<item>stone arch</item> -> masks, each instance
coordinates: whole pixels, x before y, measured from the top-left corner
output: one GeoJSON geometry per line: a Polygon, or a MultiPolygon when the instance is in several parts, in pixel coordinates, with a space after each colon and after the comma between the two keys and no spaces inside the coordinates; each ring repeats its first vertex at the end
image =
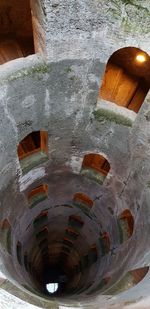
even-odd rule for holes
{"type": "Polygon", "coordinates": [[[99,241],[100,250],[101,254],[102,257],[108,254],[110,250],[110,245],[111,245],[110,241],[110,237],[108,233],[109,232],[103,231],[105,232],[100,232],[99,241]]]}
{"type": "Polygon", "coordinates": [[[107,294],[116,295],[129,289],[135,286],[143,280],[147,274],[149,270],[149,266],[145,266],[145,267],[140,268],[129,271],[111,288],[104,294],[107,294]]]}
{"type": "Polygon", "coordinates": [[[48,159],[48,133],[45,131],[34,131],[26,136],[25,138],[21,140],[18,146],[17,151],[19,160],[23,174],[27,173],[30,170],[35,167],[44,162],[48,159]]]}
{"type": "Polygon", "coordinates": [[[0,241],[2,245],[3,248],[10,254],[11,254],[11,232],[12,234],[11,230],[11,226],[8,220],[9,219],[4,219],[1,224],[0,233],[0,241]]]}
{"type": "Polygon", "coordinates": [[[34,225],[35,230],[40,230],[38,229],[45,227],[43,226],[47,225],[48,221],[48,211],[44,211],[44,210],[34,219],[33,223],[33,227],[34,225]]]}
{"type": "Polygon", "coordinates": [[[83,193],[79,193],[79,192],[75,194],[73,198],[73,204],[77,207],[81,209],[85,214],[88,214],[92,208],[94,204],[92,200],[86,195],[83,193]]]}
{"type": "Polygon", "coordinates": [[[112,102],[119,106],[124,107],[133,111],[137,113],[139,110],[145,98],[150,87],[150,77],[149,73],[150,69],[150,59],[149,55],[145,52],[138,48],[132,47],[125,47],[114,52],[107,62],[106,68],[103,79],[102,84],[100,88],[99,94],[99,98],[108,101],[112,102]]]}
{"type": "Polygon", "coordinates": [[[71,240],[76,240],[78,238],[79,234],[79,233],[72,228],[67,227],[65,231],[65,235],[71,240]]]}
{"type": "Polygon", "coordinates": [[[48,198],[48,186],[45,182],[45,184],[43,184],[31,190],[28,194],[28,198],[29,208],[33,208],[34,207],[39,203],[43,201],[48,198]]]}
{"type": "Polygon", "coordinates": [[[68,228],[70,228],[74,230],[75,232],[79,233],[80,229],[83,227],[84,223],[84,222],[80,216],[76,215],[70,215],[68,221],[68,228]]]}
{"type": "Polygon", "coordinates": [[[16,246],[16,250],[17,258],[19,264],[22,265],[22,245],[20,241],[18,241],[16,246]]]}
{"type": "Polygon", "coordinates": [[[85,155],[82,163],[81,174],[99,183],[99,184],[103,184],[104,181],[110,169],[110,165],[107,159],[101,155],[99,154],[91,153],[86,155],[85,155]]]}
{"type": "Polygon", "coordinates": [[[132,236],[134,228],[134,219],[132,215],[130,210],[128,209],[126,209],[118,216],[117,221],[119,233],[120,243],[122,243],[129,239],[132,236]]]}
{"type": "Polygon", "coordinates": [[[29,253],[25,252],[24,257],[24,266],[26,271],[28,272],[29,268],[28,270],[28,254],[29,253]]]}

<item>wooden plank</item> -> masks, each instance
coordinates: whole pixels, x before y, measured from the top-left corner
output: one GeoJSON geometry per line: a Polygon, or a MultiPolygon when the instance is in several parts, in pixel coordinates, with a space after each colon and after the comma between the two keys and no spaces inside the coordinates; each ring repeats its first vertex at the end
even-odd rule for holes
{"type": "Polygon", "coordinates": [[[23,54],[21,49],[17,41],[18,40],[12,39],[8,39],[6,40],[0,41],[0,64],[2,64],[8,61],[18,58],[23,57],[23,54]]]}
{"type": "Polygon", "coordinates": [[[24,156],[25,153],[21,143],[19,143],[18,148],[17,152],[18,150],[18,155],[19,159],[23,156],[24,156]]]}
{"type": "Polygon", "coordinates": [[[82,168],[86,169],[90,168],[98,171],[105,175],[107,175],[109,171],[110,167],[110,165],[108,161],[102,156],[98,154],[87,154],[89,155],[85,155],[84,158],[82,165],[82,168]]]}
{"type": "Polygon", "coordinates": [[[116,103],[117,105],[127,107],[137,88],[138,87],[139,79],[129,74],[124,70],[118,66],[115,65],[111,63],[108,63],[106,69],[103,80],[99,95],[102,99],[112,102],[116,103]]]}
{"type": "Polygon", "coordinates": [[[32,151],[36,148],[37,148],[34,142],[34,137],[32,133],[30,134],[23,139],[20,144],[21,144],[23,148],[25,153],[31,152],[32,151]]]}
{"type": "Polygon", "coordinates": [[[132,110],[137,113],[139,110],[142,104],[143,103],[147,93],[148,93],[149,88],[145,82],[143,81],[142,80],[139,84],[139,86],[136,91],[130,102],[129,101],[128,109],[132,110]]]}
{"type": "Polygon", "coordinates": [[[48,132],[44,131],[40,131],[40,136],[41,146],[41,150],[46,153],[48,153],[48,132]]]}

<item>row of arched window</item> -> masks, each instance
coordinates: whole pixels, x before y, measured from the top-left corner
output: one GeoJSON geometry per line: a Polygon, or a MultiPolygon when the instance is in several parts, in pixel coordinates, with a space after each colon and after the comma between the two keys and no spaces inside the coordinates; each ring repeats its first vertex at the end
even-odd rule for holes
{"type": "MultiPolygon", "coordinates": [[[[23,174],[24,174],[31,170],[31,169],[48,160],[48,133],[45,131],[34,131],[26,136],[24,139],[22,139],[17,148],[18,156],[20,164],[23,174]]],[[[91,179],[101,184],[103,183],[110,169],[110,165],[107,159],[101,155],[99,154],[92,153],[85,155],[82,164],[81,170],[81,174],[86,176],[91,179]]],[[[39,187],[37,190],[42,191],[43,189],[39,187]]],[[[45,192],[47,191],[46,187],[44,188],[45,192]]],[[[36,193],[32,191],[33,195],[36,193]]]]}
{"type": "MultiPolygon", "coordinates": [[[[63,239],[62,246],[61,254],[68,256],[73,246],[74,241],[79,237],[80,231],[84,224],[84,222],[80,216],[76,215],[71,215],[68,220],[68,225],[65,231],[65,235],[63,239]]],[[[48,211],[43,211],[34,219],[33,223],[36,233],[36,238],[41,254],[42,258],[48,258],[48,226],[47,228],[48,220],[48,211]]],[[[120,237],[120,243],[122,243],[131,237],[133,232],[134,222],[133,216],[129,210],[124,210],[118,218],[117,222],[118,222],[120,237]]],[[[1,228],[1,240],[3,245],[7,251],[11,254],[11,227],[9,222],[6,218],[2,223],[1,228]]],[[[101,232],[99,239],[100,250],[101,256],[108,254],[110,250],[110,240],[108,232],[101,232]]],[[[96,245],[93,245],[88,255],[89,261],[88,266],[96,261],[97,251],[96,245]]],[[[19,240],[16,246],[17,259],[20,265],[22,265],[22,246],[19,240]]],[[[29,271],[27,251],[24,255],[24,265],[26,270],[29,271]]],[[[85,266],[82,260],[82,268],[81,266],[80,268],[83,272],[86,267],[86,262],[85,266]]]]}
{"type": "MultiPolygon", "coordinates": [[[[21,166],[24,172],[24,166],[26,166],[25,172],[35,166],[35,160],[37,164],[41,163],[40,156],[41,152],[43,152],[47,158],[48,156],[48,136],[47,132],[43,131],[36,131],[38,132],[33,132],[23,139],[18,146],[18,155],[21,166]],[[36,161],[34,157],[38,154],[39,152],[39,160],[36,161]],[[23,161],[28,159],[28,165],[23,163],[23,161]],[[34,164],[31,163],[33,159],[34,164]]],[[[110,169],[110,165],[108,161],[102,155],[96,154],[89,154],[84,157],[81,170],[81,174],[86,176],[95,181],[102,184],[110,169]]],[[[126,209],[117,219],[120,243],[122,243],[132,236],[132,232],[133,234],[134,221],[133,217],[130,211],[126,209]]],[[[68,226],[65,233],[64,242],[68,240],[70,243],[78,237],[80,229],[84,223],[80,217],[75,215],[69,216],[68,226]]],[[[48,198],[48,185],[45,183],[37,187],[32,189],[28,194],[28,200],[29,208],[33,208],[39,203],[48,198]]],[[[73,198],[73,204],[80,209],[88,216],[91,211],[92,207],[94,206],[94,202],[85,193],[77,192],[73,198]]],[[[38,233],[37,238],[38,239],[44,235],[47,231],[48,217],[48,210],[42,212],[34,219],[33,224],[34,228],[39,230],[40,228],[40,233],[38,233]]],[[[6,218],[1,225],[1,233],[2,243],[9,253],[11,252],[11,228],[10,224],[6,218]]],[[[109,252],[110,248],[110,241],[108,233],[104,232],[100,234],[99,241],[100,249],[102,257],[109,252]]],[[[21,245],[19,241],[16,248],[18,261],[21,265],[21,245]]],[[[45,241],[41,240],[38,244],[45,254],[45,241]]],[[[25,262],[27,259],[25,256],[25,262]]]]}

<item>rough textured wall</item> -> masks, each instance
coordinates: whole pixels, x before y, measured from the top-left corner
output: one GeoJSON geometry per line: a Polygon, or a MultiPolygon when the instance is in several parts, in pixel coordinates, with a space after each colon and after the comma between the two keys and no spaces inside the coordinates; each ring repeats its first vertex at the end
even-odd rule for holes
{"type": "MultiPolygon", "coordinates": [[[[48,179],[52,192],[57,189],[57,175],[75,173],[74,177],[78,177],[83,157],[87,152],[96,152],[105,154],[111,165],[110,175],[103,187],[91,191],[92,197],[99,197],[95,211],[97,218],[102,217],[102,223],[111,231],[113,227],[111,210],[116,217],[125,208],[131,208],[135,222],[135,230],[131,240],[119,247],[114,235],[114,254],[110,254],[104,265],[106,276],[112,276],[114,284],[124,273],[131,269],[149,265],[149,239],[148,235],[149,197],[149,93],[137,117],[131,126],[116,122],[105,115],[102,119],[97,119],[93,113],[96,107],[99,86],[101,82],[107,59],[115,49],[130,45],[138,46],[149,52],[148,41],[149,33],[147,15],[148,5],[147,1],[141,3],[142,8],[136,4],[120,1],[112,2],[108,5],[102,1],[67,3],[45,1],[47,29],[46,35],[47,41],[47,63],[36,56],[18,60],[1,66],[0,94],[1,106],[1,135],[0,139],[1,147],[0,167],[1,173],[1,211],[0,216],[2,220],[6,207],[8,217],[14,225],[27,215],[27,203],[24,190],[31,186],[34,180],[37,184],[39,179],[48,179]],[[30,132],[41,128],[49,132],[49,162],[32,178],[26,179],[22,177],[17,155],[17,146],[20,140],[30,132]],[[56,178],[54,188],[48,176],[49,172],[56,178]],[[139,27],[139,23],[145,29],[144,38],[139,28],[134,28],[134,23],[139,27]],[[139,22],[139,13],[143,12],[139,22]],[[133,10],[132,18],[129,16],[133,10]],[[120,25],[120,31],[116,30],[120,25]]],[[[122,307],[136,301],[148,295],[149,277],[149,272],[143,283],[133,289],[115,297],[98,296],[91,300],[96,309],[100,306],[115,307],[117,302],[122,307]]],[[[66,198],[60,193],[55,196],[55,202],[66,198]]],[[[9,264],[9,270],[12,277],[14,270],[10,268],[11,262],[10,258],[4,262],[9,264]]],[[[16,238],[24,227],[16,227],[16,238]]],[[[85,308],[92,305],[87,302],[85,308]]],[[[60,179],[61,184],[61,188],[65,185],[60,179]]],[[[68,191],[73,194],[68,184],[68,191]]],[[[26,241],[31,238],[30,232],[26,241]]],[[[95,280],[99,278],[99,271],[95,280]]],[[[88,185],[85,181],[84,188],[88,185]]]]}
{"type": "Polygon", "coordinates": [[[149,52],[149,32],[150,26],[149,15],[150,5],[148,1],[129,1],[117,0],[108,2],[104,0],[82,1],[66,1],[65,3],[62,1],[53,1],[45,0],[45,10],[47,14],[47,49],[48,55],[51,60],[69,58],[100,58],[102,62],[106,62],[108,58],[113,52],[119,48],[127,46],[136,46],[148,52],[149,52]]]}

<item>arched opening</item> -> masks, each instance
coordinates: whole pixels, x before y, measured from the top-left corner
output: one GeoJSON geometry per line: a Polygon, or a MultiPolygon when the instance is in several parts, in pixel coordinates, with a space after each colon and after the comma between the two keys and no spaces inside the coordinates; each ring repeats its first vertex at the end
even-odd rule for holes
{"type": "Polygon", "coordinates": [[[11,226],[8,220],[6,219],[4,219],[1,224],[0,235],[0,241],[4,249],[10,254],[11,254],[11,226]]]}
{"type": "Polygon", "coordinates": [[[117,220],[118,227],[119,233],[120,244],[121,243],[122,243],[127,240],[132,236],[134,227],[134,219],[129,209],[127,209],[123,211],[119,216],[117,220]]]}
{"type": "Polygon", "coordinates": [[[116,284],[106,292],[106,294],[110,295],[116,295],[129,289],[135,286],[142,281],[148,272],[149,271],[149,267],[147,265],[146,267],[138,268],[140,269],[135,269],[126,273],[121,280],[119,280],[117,284],[116,284]]]}
{"type": "Polygon", "coordinates": [[[80,233],[76,232],[73,228],[66,228],[65,233],[68,238],[72,240],[76,240],[78,238],[79,234],[80,233]]]}
{"type": "Polygon", "coordinates": [[[82,227],[83,227],[84,223],[80,216],[75,215],[71,215],[70,217],[69,215],[68,226],[68,227],[75,230],[75,232],[76,232],[78,233],[82,227]]]}
{"type": "Polygon", "coordinates": [[[18,58],[27,56],[34,53],[33,31],[32,28],[32,21],[30,5],[30,0],[11,0],[7,1],[1,1],[0,4],[0,65],[8,61],[18,58]]]}
{"type": "Polygon", "coordinates": [[[143,280],[146,275],[147,274],[149,270],[149,266],[145,266],[147,267],[143,267],[141,268],[135,269],[129,272],[131,276],[133,279],[133,283],[134,285],[138,284],[141,280],[143,280]]]}
{"type": "Polygon", "coordinates": [[[33,224],[34,228],[36,229],[43,228],[46,224],[47,226],[48,220],[48,211],[43,211],[34,219],[33,224]]]}
{"type": "Polygon", "coordinates": [[[120,106],[131,110],[137,113],[139,110],[143,102],[150,87],[150,58],[148,54],[138,48],[131,47],[128,47],[117,50],[115,53],[114,52],[108,61],[99,94],[99,98],[108,101],[112,102],[120,106]]]}
{"type": "Polygon", "coordinates": [[[41,230],[40,228],[40,232],[39,230],[37,234],[36,233],[36,238],[38,242],[42,241],[43,239],[48,238],[48,230],[47,226],[44,226],[41,230]]]}
{"type": "Polygon", "coordinates": [[[99,242],[100,248],[101,256],[104,256],[109,253],[110,249],[110,238],[108,233],[106,232],[100,232],[99,242]]]}
{"type": "Polygon", "coordinates": [[[89,251],[88,256],[88,266],[90,267],[91,266],[97,261],[98,255],[96,244],[92,245],[89,251]]]}
{"type": "Polygon", "coordinates": [[[27,56],[35,53],[36,52],[43,52],[45,47],[45,41],[43,27],[42,29],[41,16],[42,16],[40,3],[39,1],[21,0],[12,0],[6,1],[2,0],[0,3],[0,64],[7,62],[14,59],[27,56]]]}
{"type": "Polygon", "coordinates": [[[111,277],[105,277],[107,278],[103,278],[96,287],[90,290],[87,294],[87,295],[91,295],[92,294],[100,291],[101,289],[106,288],[106,287],[111,280],[111,277]]]}
{"type": "Polygon", "coordinates": [[[63,245],[68,246],[66,247],[72,248],[73,246],[73,242],[69,239],[66,237],[64,237],[63,240],[63,245]]]}
{"type": "Polygon", "coordinates": [[[93,180],[99,183],[99,184],[103,184],[104,181],[110,169],[110,165],[108,161],[102,155],[90,153],[90,154],[85,155],[83,161],[81,170],[81,174],[84,175],[92,180],[93,180]]]}
{"type": "Polygon", "coordinates": [[[54,294],[58,289],[59,288],[59,284],[57,283],[48,283],[47,285],[46,283],[46,287],[47,291],[51,294],[54,294]]]}
{"type": "Polygon", "coordinates": [[[17,255],[17,259],[20,265],[22,265],[22,245],[19,241],[17,242],[16,251],[17,255]]]}
{"type": "Polygon", "coordinates": [[[48,159],[48,133],[44,131],[34,131],[26,136],[19,144],[17,150],[20,163],[23,174],[27,173],[30,170],[35,167],[44,162],[48,159]]]}
{"type": "Polygon", "coordinates": [[[27,252],[25,252],[24,257],[24,266],[26,271],[28,272],[29,268],[28,270],[28,256],[27,252]]]}
{"type": "Polygon", "coordinates": [[[43,184],[33,189],[28,194],[28,196],[29,208],[33,208],[34,207],[39,203],[45,200],[46,198],[47,200],[48,194],[48,186],[47,184],[43,184]]]}
{"type": "Polygon", "coordinates": [[[89,214],[89,213],[92,208],[94,203],[93,202],[88,196],[82,193],[76,193],[74,196],[73,201],[74,205],[82,210],[85,214],[89,214]]]}

